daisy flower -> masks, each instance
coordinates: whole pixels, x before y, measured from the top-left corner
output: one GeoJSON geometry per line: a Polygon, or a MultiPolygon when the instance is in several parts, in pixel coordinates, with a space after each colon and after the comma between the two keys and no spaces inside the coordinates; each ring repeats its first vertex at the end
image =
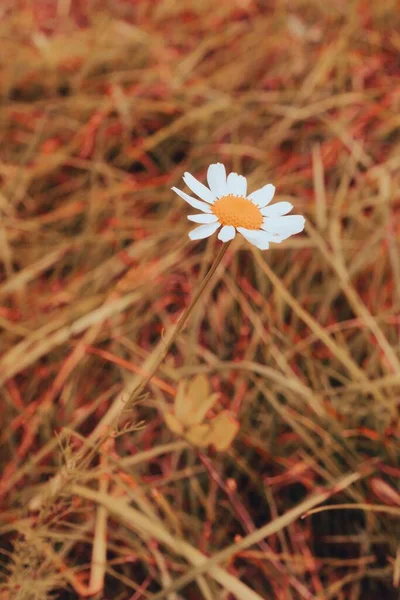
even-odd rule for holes
{"type": "Polygon", "coordinates": [[[279,202],[269,206],[275,192],[275,185],[269,184],[247,195],[247,178],[232,172],[227,177],[224,165],[217,163],[209,166],[207,174],[208,188],[188,172],[184,174],[183,179],[186,184],[201,200],[194,198],[174,186],[172,190],[194,208],[198,209],[202,213],[188,216],[189,221],[201,224],[189,233],[190,239],[195,240],[207,238],[219,229],[218,238],[224,242],[232,240],[235,236],[237,231],[243,235],[247,241],[262,250],[268,249],[270,242],[279,243],[304,229],[305,220],[303,216],[297,215],[284,216],[292,210],[293,206],[288,202],[279,202]]]}

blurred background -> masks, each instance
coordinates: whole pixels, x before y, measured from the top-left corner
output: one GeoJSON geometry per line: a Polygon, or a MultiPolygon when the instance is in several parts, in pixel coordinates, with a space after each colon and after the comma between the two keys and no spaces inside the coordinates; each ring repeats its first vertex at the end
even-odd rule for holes
{"type": "Polygon", "coordinates": [[[400,15],[398,1],[238,0],[1,0],[0,7],[0,505],[0,598],[24,600],[55,598],[206,600],[308,599],[367,600],[398,598],[400,575],[399,481],[400,301],[400,15]],[[277,188],[276,200],[288,200],[307,220],[305,232],[262,253],[236,238],[185,330],[137,403],[120,416],[120,429],[102,445],[87,445],[114,407],[144,374],[159,342],[186,308],[221,245],[217,239],[189,242],[188,206],[170,190],[187,170],[203,181],[212,161],[247,176],[251,191],[271,181],[277,188]],[[200,448],[169,428],[163,416],[172,410],[178,386],[193,381],[199,403],[211,393],[219,395],[204,418],[205,427],[222,413],[234,424],[236,436],[222,447],[200,448]],[[327,493],[315,515],[278,521],[294,507],[305,506],[321,489],[327,493]],[[235,544],[272,522],[272,531],[240,549],[235,544]],[[224,574],[207,565],[200,576],[194,567],[212,556],[224,574]],[[137,516],[122,515],[119,501],[135,508],[137,516]],[[147,517],[156,524],[153,532],[140,522],[147,517]]]}

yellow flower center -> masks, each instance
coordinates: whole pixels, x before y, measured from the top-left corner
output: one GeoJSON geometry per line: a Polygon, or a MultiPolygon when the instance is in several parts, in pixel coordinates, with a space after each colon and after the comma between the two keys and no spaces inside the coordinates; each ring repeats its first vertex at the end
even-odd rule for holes
{"type": "Polygon", "coordinates": [[[259,230],[263,222],[263,217],[259,208],[248,199],[244,197],[238,197],[231,194],[228,195],[216,200],[214,204],[211,207],[212,212],[217,216],[220,223],[224,226],[242,227],[248,229],[255,230],[259,230]]]}

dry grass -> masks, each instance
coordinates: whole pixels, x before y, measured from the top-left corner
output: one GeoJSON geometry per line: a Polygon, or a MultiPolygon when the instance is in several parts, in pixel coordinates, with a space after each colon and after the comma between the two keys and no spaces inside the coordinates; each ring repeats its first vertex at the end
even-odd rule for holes
{"type": "Polygon", "coordinates": [[[3,1],[1,6],[0,227],[1,426],[0,437],[0,598],[18,600],[93,597],[125,600],[300,599],[372,600],[397,598],[400,578],[399,516],[400,268],[400,91],[399,84],[400,18],[396,1],[234,0],[3,1]],[[151,370],[164,338],[193,296],[220,246],[215,238],[196,244],[188,242],[187,206],[169,190],[187,169],[203,179],[208,164],[217,160],[248,176],[252,189],[269,181],[276,183],[280,200],[289,199],[307,219],[306,232],[263,254],[236,238],[182,334],[137,402],[120,414],[132,388],[151,370]],[[167,429],[163,413],[172,406],[178,384],[201,372],[219,397],[207,419],[225,410],[240,422],[240,430],[228,451],[194,448],[167,429]],[[115,415],[120,415],[118,428],[107,440],[103,434],[115,415]]]}

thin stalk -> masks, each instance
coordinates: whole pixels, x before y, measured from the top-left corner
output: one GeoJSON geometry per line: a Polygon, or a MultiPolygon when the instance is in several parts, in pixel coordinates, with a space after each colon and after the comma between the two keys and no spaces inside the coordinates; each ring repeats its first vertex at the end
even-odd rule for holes
{"type": "Polygon", "coordinates": [[[166,356],[168,352],[179,336],[196,306],[203,293],[219,266],[231,242],[223,244],[219,252],[204,278],[200,283],[196,292],[192,300],[179,319],[175,326],[169,333],[164,341],[164,344],[160,347],[148,374],[142,379],[131,393],[127,401],[117,397],[117,402],[110,407],[107,413],[102,420],[103,427],[98,426],[90,436],[93,445],[91,449],[82,460],[81,467],[85,467],[90,462],[109,435],[112,429],[117,426],[121,414],[127,410],[143,392],[157,371],[166,356]]]}
{"type": "Polygon", "coordinates": [[[177,339],[201,297],[205,289],[215,273],[223,258],[231,242],[224,243],[222,247],[211,266],[207,274],[200,284],[192,300],[179,319],[175,327],[165,341],[164,346],[160,348],[159,354],[153,367],[146,377],[144,378],[132,392],[126,404],[126,408],[130,406],[140,395],[144,390],[160,366],[170,349],[177,339]]]}
{"type": "MultiPolygon", "coordinates": [[[[148,374],[142,379],[131,393],[127,402],[121,395],[117,397],[99,423],[89,436],[88,440],[91,444],[90,449],[78,460],[80,469],[87,467],[102,445],[109,436],[113,428],[117,426],[122,412],[132,405],[144,390],[154,375],[170,349],[183,329],[207,286],[215,273],[223,258],[231,242],[223,243],[222,247],[208,271],[207,274],[201,282],[192,300],[181,316],[175,327],[171,330],[164,341],[164,344],[160,346],[148,374]]],[[[43,492],[32,499],[31,505],[37,508],[42,505],[45,496],[49,496],[54,497],[59,491],[63,485],[65,480],[65,473],[59,471],[50,481],[43,492]]]]}

